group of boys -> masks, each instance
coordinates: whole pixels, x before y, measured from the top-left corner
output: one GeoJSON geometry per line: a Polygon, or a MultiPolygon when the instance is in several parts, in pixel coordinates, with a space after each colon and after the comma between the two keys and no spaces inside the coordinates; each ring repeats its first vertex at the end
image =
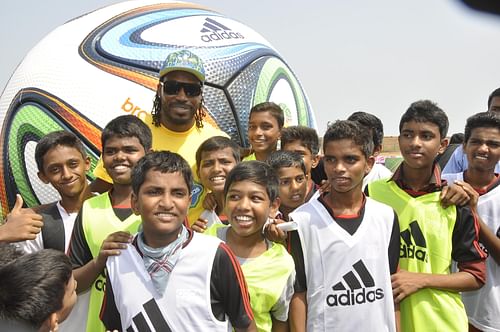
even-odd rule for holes
{"type": "Polygon", "coordinates": [[[161,71],[153,115],[146,123],[133,116],[121,116],[108,123],[102,133],[102,169],[96,173],[100,179],[89,186],[85,176],[91,164],[80,141],[72,134],[58,131],[41,138],[34,153],[41,181],[52,184],[62,197],[59,202],[25,210],[20,195],[0,232],[0,242],[17,242],[26,253],[51,248],[69,253],[79,294],[77,305],[61,330],[78,331],[126,330],[131,331],[226,331],[231,327],[238,331],[327,331],[331,330],[430,331],[500,330],[500,295],[498,291],[500,251],[500,211],[497,198],[500,180],[495,168],[500,158],[500,117],[493,111],[476,114],[467,120],[464,148],[470,167],[462,173],[441,175],[434,157],[445,149],[448,120],[445,113],[431,101],[417,101],[401,117],[399,143],[403,161],[394,173],[375,165],[375,156],[381,150],[383,134],[382,123],[373,115],[359,111],[329,126],[323,138],[322,166],[327,179],[314,184],[311,173],[319,163],[319,141],[315,129],[299,126],[284,127],[284,114],[279,105],[269,102],[254,106],[249,114],[248,136],[253,152],[241,162],[240,147],[221,132],[201,122],[204,114],[201,94],[205,76],[201,60],[187,50],[170,54],[161,71]],[[106,192],[88,199],[89,192],[97,190],[106,192]]]}

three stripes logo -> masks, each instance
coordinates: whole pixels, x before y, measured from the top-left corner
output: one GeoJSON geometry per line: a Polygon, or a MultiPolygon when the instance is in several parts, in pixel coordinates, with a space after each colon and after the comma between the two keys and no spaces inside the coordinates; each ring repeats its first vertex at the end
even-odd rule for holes
{"type": "Polygon", "coordinates": [[[141,311],[135,316],[132,319],[132,320],[136,328],[135,330],[132,325],[127,328],[125,332],[146,331],[154,331],[171,332],[171,330],[162,314],[158,305],[154,299],[152,299],[144,304],[143,305],[144,311],[149,319],[150,323],[149,324],[141,311]]]}
{"type": "Polygon", "coordinates": [[[342,276],[342,280],[332,286],[333,293],[328,295],[326,299],[327,304],[332,307],[341,306],[349,306],[373,302],[384,298],[384,293],[382,288],[376,288],[375,281],[361,259],[352,266],[352,270],[342,276]]]}
{"type": "Polygon", "coordinates": [[[428,262],[428,257],[426,249],[426,241],[422,231],[419,226],[416,220],[409,223],[409,228],[401,232],[400,235],[402,240],[400,246],[400,258],[416,259],[424,262],[428,262]]]}
{"type": "Polygon", "coordinates": [[[211,18],[206,18],[203,27],[200,31],[202,34],[200,39],[204,42],[209,42],[222,40],[233,39],[243,39],[245,38],[241,33],[233,31],[228,27],[219,22],[218,22],[211,18]]]}

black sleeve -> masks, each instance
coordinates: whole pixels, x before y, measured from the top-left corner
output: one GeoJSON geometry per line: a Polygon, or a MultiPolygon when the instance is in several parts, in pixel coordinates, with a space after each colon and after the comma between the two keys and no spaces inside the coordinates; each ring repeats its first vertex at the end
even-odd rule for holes
{"type": "Polygon", "coordinates": [[[368,197],[370,196],[369,194],[369,190],[368,187],[370,186],[366,185],[364,190],[364,194],[368,197]]]}
{"type": "Polygon", "coordinates": [[[117,309],[111,283],[106,276],[106,283],[105,292],[101,309],[100,314],[100,318],[107,330],[113,331],[115,330],[122,331],[121,321],[121,317],[117,309]]]}
{"type": "Polygon", "coordinates": [[[452,259],[459,263],[477,261],[486,258],[486,254],[480,247],[478,242],[479,236],[479,225],[475,215],[471,212],[470,207],[467,206],[463,207],[457,207],[457,213],[456,222],[454,226],[452,238],[452,259]]]}
{"type": "Polygon", "coordinates": [[[394,217],[392,231],[388,250],[388,254],[390,273],[393,274],[397,272],[398,267],[399,263],[400,249],[400,230],[398,216],[394,210],[394,217]]]}
{"type": "Polygon", "coordinates": [[[254,319],[251,307],[246,283],[240,266],[234,255],[227,245],[222,242],[217,250],[212,269],[210,286],[211,292],[211,301],[212,311],[214,315],[218,320],[223,321],[227,315],[233,327],[238,328],[247,328],[254,319]]]}
{"type": "Polygon", "coordinates": [[[72,234],[68,250],[68,255],[70,259],[73,269],[75,269],[83,266],[89,262],[93,259],[93,257],[87,242],[83,228],[81,213],[81,210],[76,217],[72,234]]]}
{"type": "Polygon", "coordinates": [[[294,260],[296,271],[296,276],[294,286],[294,292],[305,292],[307,289],[306,277],[305,272],[305,267],[303,253],[299,235],[297,231],[291,231],[290,234],[290,253],[294,260]]]}

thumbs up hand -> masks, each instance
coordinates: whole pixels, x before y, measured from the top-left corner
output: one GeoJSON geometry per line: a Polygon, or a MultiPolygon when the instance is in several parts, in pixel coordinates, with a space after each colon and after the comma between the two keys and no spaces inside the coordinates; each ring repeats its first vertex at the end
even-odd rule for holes
{"type": "Polygon", "coordinates": [[[17,194],[16,197],[16,201],[14,206],[10,213],[8,214],[4,224],[0,226],[0,242],[16,242],[35,239],[37,234],[40,232],[43,225],[43,219],[41,215],[36,213],[31,209],[22,208],[23,202],[21,195],[17,194]]]}

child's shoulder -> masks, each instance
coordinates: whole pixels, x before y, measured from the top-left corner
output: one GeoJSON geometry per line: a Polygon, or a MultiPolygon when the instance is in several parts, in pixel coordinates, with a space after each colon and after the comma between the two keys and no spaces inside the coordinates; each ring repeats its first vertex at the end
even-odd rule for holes
{"type": "Polygon", "coordinates": [[[210,235],[212,234],[205,234],[194,232],[193,233],[189,245],[193,244],[201,246],[209,246],[214,245],[218,246],[218,245],[223,242],[218,238],[215,236],[210,235]]]}
{"type": "Polygon", "coordinates": [[[377,213],[382,212],[389,212],[390,210],[391,214],[392,214],[394,210],[393,209],[390,205],[380,202],[370,197],[366,197],[365,208],[365,209],[369,209],[369,214],[373,211],[377,211],[377,213]]]}
{"type": "Polygon", "coordinates": [[[85,208],[101,208],[108,205],[108,202],[111,208],[109,196],[109,192],[104,192],[106,193],[99,194],[95,196],[93,196],[87,199],[83,202],[82,209],[85,208]]]}

